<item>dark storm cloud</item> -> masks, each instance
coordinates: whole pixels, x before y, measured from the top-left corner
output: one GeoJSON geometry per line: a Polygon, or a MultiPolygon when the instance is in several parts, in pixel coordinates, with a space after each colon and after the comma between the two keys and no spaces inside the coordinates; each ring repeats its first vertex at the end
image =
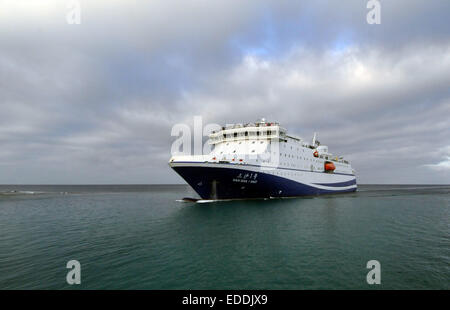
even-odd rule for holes
{"type": "Polygon", "coordinates": [[[203,122],[225,123],[253,121],[260,116],[279,121],[291,131],[309,139],[316,130],[322,142],[352,160],[362,182],[448,183],[450,147],[448,116],[450,109],[450,3],[446,1],[381,1],[381,25],[370,25],[366,23],[367,1],[96,1],[81,1],[81,25],[69,25],[64,21],[67,10],[65,1],[0,1],[0,183],[136,183],[181,182],[167,167],[172,140],[171,127],[177,123],[192,124],[194,115],[203,115],[203,122]]]}

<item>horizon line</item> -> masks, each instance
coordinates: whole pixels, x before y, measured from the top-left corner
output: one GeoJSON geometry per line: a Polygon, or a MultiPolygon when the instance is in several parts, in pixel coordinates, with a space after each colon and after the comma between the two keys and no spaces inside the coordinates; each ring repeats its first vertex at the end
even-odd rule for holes
{"type": "MultiPolygon", "coordinates": [[[[127,183],[87,183],[83,184],[79,183],[75,184],[56,184],[44,183],[40,184],[38,183],[22,184],[16,183],[18,184],[0,184],[0,186],[167,186],[180,185],[191,186],[186,183],[127,183]]],[[[450,183],[447,184],[443,183],[362,183],[356,185],[437,185],[450,186],[450,183]]]]}

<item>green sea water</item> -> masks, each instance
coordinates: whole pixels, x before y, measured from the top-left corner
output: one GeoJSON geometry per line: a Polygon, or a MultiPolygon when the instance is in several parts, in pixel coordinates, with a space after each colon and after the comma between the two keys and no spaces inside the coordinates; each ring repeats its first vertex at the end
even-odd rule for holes
{"type": "Polygon", "coordinates": [[[189,187],[176,185],[158,186],[149,185],[107,186],[4,186],[0,187],[0,289],[450,289],[450,186],[398,185],[360,185],[356,193],[301,198],[204,203],[178,202],[181,198],[195,196],[189,187]],[[78,260],[81,265],[81,285],[69,285],[66,281],[67,270],[66,265],[69,260],[78,260]],[[365,279],[370,270],[365,266],[369,260],[378,260],[381,266],[381,285],[369,285],[365,279]]]}

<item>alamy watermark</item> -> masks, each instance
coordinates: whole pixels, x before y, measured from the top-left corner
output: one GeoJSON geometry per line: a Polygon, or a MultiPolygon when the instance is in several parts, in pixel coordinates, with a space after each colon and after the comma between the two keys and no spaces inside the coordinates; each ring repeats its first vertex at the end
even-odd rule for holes
{"type": "MultiPolygon", "coordinates": [[[[77,24],[77,25],[81,24],[81,5],[79,0],[69,0],[67,3],[67,8],[68,10],[66,14],[66,20],[68,24],[72,25],[77,24]]],[[[367,3],[366,8],[370,10],[366,16],[366,20],[368,24],[381,24],[381,4],[379,0],[369,0],[367,3]]]]}
{"type": "Polygon", "coordinates": [[[67,273],[66,277],[66,280],[69,285],[77,284],[81,284],[81,264],[76,260],[71,260],[67,262],[66,267],[68,269],[72,269],[67,273]]]}
{"type": "Polygon", "coordinates": [[[366,18],[368,24],[380,24],[381,22],[381,3],[377,0],[368,0],[366,8],[371,10],[367,13],[366,18]]]}
{"type": "Polygon", "coordinates": [[[366,277],[366,280],[369,285],[377,284],[381,284],[381,265],[379,261],[375,260],[369,260],[366,265],[367,269],[371,269],[368,273],[366,277]]]}
{"type": "MultiPolygon", "coordinates": [[[[81,284],[81,265],[79,261],[75,260],[71,260],[66,263],[66,268],[71,270],[66,274],[66,282],[70,285],[78,284],[77,285],[81,284]]],[[[366,263],[366,268],[371,270],[367,273],[366,280],[369,285],[377,284],[381,284],[381,263],[377,260],[371,260],[366,263]]]]}
{"type": "Polygon", "coordinates": [[[71,25],[76,24],[78,25],[81,24],[81,5],[79,1],[77,0],[71,0],[67,2],[66,9],[67,7],[66,19],[67,23],[71,25]]]}

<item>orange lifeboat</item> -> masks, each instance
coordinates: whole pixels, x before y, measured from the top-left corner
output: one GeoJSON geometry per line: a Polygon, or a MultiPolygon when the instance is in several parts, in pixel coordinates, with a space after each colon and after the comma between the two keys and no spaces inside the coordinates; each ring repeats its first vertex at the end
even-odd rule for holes
{"type": "Polygon", "coordinates": [[[330,172],[334,171],[336,169],[335,165],[331,162],[326,162],[325,165],[325,171],[330,172]]]}

